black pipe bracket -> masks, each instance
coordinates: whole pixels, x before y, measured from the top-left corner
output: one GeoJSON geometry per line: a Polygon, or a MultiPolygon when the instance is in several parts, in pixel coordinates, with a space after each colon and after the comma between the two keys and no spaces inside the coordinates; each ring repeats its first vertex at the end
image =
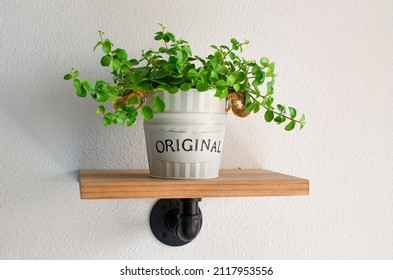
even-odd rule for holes
{"type": "Polygon", "coordinates": [[[172,246],[182,246],[192,241],[198,234],[202,225],[202,214],[197,204],[202,200],[199,198],[195,198],[191,199],[161,199],[155,204],[151,212],[150,219],[150,226],[153,233],[158,240],[167,245],[172,246]]]}

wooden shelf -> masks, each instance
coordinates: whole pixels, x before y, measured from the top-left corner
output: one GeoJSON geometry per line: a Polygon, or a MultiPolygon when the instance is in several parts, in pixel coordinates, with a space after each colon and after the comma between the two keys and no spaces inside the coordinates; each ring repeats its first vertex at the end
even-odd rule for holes
{"type": "Polygon", "coordinates": [[[81,199],[108,199],[131,198],[189,198],[222,197],[277,196],[289,196],[308,195],[309,191],[309,181],[307,180],[271,171],[259,169],[260,170],[220,170],[220,178],[203,180],[179,180],[157,179],[149,177],[147,170],[80,170],[79,175],[81,199]]]}

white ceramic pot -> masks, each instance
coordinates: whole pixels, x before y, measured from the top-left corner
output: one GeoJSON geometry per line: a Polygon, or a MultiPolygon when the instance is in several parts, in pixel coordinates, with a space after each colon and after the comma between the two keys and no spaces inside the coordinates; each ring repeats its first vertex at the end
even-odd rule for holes
{"type": "Polygon", "coordinates": [[[204,92],[198,92],[195,88],[187,92],[180,92],[173,94],[166,92],[159,93],[159,96],[163,99],[166,104],[166,109],[164,113],[156,113],[152,121],[144,121],[144,127],[148,159],[150,172],[150,176],[159,178],[178,179],[205,179],[218,177],[221,156],[223,149],[227,114],[225,113],[226,100],[214,97],[215,91],[211,90],[204,92]]]}

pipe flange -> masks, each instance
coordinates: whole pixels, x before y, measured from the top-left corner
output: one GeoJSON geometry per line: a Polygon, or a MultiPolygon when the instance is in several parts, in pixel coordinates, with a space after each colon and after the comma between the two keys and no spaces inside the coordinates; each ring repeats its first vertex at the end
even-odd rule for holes
{"type": "MultiPolygon", "coordinates": [[[[172,246],[182,246],[192,241],[192,239],[187,241],[180,239],[176,231],[177,231],[179,222],[179,216],[181,213],[181,201],[178,199],[160,199],[154,206],[151,212],[150,219],[150,226],[153,233],[158,240],[167,245],[172,246]]],[[[202,225],[202,214],[198,206],[199,214],[198,220],[200,216],[200,225],[199,230],[202,225]]]]}

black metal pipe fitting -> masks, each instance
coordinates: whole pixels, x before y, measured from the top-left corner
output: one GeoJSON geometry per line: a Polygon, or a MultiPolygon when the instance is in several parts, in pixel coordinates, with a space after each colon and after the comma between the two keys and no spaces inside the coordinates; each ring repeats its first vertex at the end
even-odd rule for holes
{"type": "Polygon", "coordinates": [[[150,217],[150,226],[154,235],[155,235],[158,240],[167,245],[174,246],[182,246],[192,241],[199,234],[202,224],[202,214],[197,204],[202,200],[199,198],[190,198],[188,199],[162,199],[157,202],[153,208],[150,217]]]}
{"type": "Polygon", "coordinates": [[[178,223],[175,230],[177,237],[186,242],[192,241],[198,234],[201,228],[202,220],[201,215],[199,211],[198,202],[202,200],[199,198],[195,199],[180,199],[180,212],[178,215],[178,223]]]}

